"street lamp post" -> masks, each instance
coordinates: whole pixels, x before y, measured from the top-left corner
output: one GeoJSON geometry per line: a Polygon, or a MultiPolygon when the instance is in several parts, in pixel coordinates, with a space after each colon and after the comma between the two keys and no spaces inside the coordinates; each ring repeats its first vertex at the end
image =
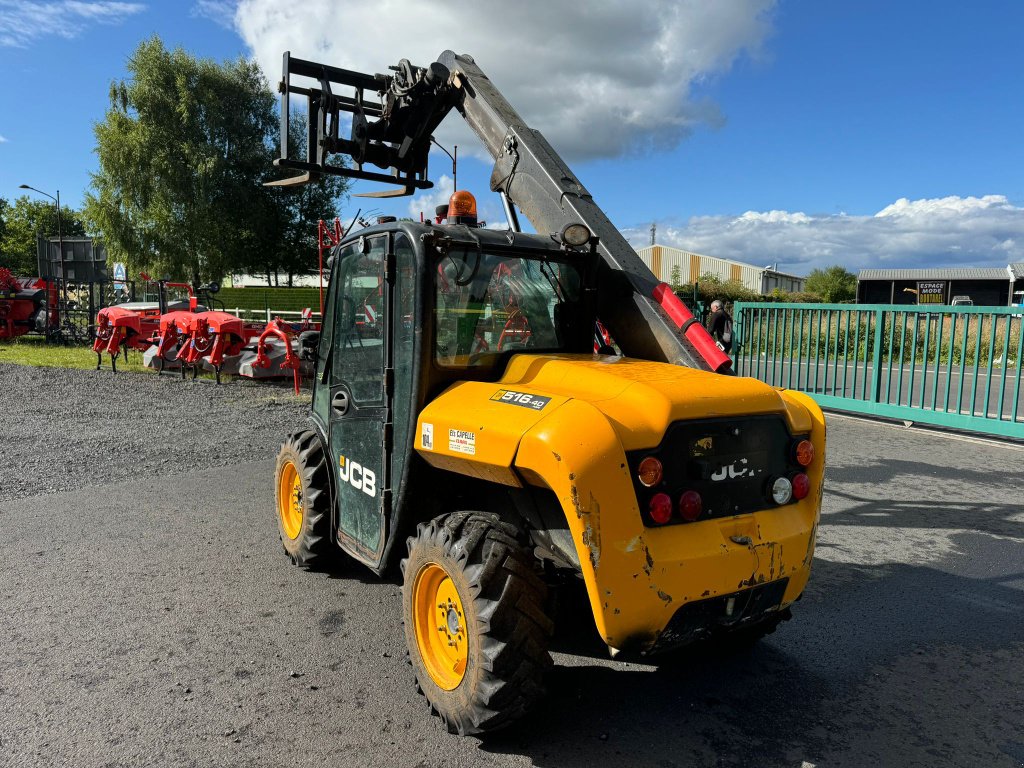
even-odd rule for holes
{"type": "Polygon", "coordinates": [[[65,262],[62,233],[62,224],[61,209],[58,189],[55,197],[26,184],[21,184],[18,188],[31,190],[43,195],[55,201],[57,213],[59,251],[61,271],[62,292],[66,306],[67,302],[67,282],[65,268],[65,262]]]}

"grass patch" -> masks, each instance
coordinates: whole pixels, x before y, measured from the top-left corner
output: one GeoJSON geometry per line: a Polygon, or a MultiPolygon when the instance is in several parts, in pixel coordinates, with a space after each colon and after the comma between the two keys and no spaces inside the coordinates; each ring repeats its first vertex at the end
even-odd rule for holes
{"type": "MultiPolygon", "coordinates": [[[[26,335],[0,344],[0,362],[28,366],[96,370],[96,354],[90,347],[55,344],[48,343],[43,336],[26,335]]],[[[291,378],[285,378],[282,382],[273,382],[281,391],[277,393],[269,392],[265,399],[269,401],[298,402],[309,400],[309,393],[295,396],[291,390],[291,378]]],[[[144,366],[142,362],[142,352],[131,350],[127,365],[122,354],[117,359],[117,372],[140,372],[155,374],[155,370],[144,366]]],[[[215,380],[215,373],[201,369],[197,378],[215,380]]],[[[222,373],[221,382],[226,384],[243,378],[222,373]]],[[[102,365],[104,370],[110,370],[110,356],[104,351],[102,365]]],[[[180,377],[180,372],[176,369],[168,369],[163,376],[180,377]]],[[[192,374],[190,370],[187,375],[191,380],[192,374]]]]}
{"type": "MultiPolygon", "coordinates": [[[[47,343],[44,337],[27,335],[0,344],[0,363],[9,363],[28,366],[82,369],[95,369],[97,358],[91,347],[81,346],[70,346],[47,343]]],[[[123,356],[118,356],[118,371],[153,372],[142,365],[142,352],[132,351],[126,364],[123,356]]],[[[110,365],[109,355],[104,353],[103,367],[109,369],[110,365]]]]}

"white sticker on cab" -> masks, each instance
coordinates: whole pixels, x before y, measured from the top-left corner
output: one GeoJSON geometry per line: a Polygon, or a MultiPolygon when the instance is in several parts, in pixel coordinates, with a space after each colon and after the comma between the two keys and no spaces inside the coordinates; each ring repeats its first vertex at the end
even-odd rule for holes
{"type": "Polygon", "coordinates": [[[434,450],[433,441],[433,425],[429,423],[423,423],[421,427],[421,447],[425,450],[434,450]]]}

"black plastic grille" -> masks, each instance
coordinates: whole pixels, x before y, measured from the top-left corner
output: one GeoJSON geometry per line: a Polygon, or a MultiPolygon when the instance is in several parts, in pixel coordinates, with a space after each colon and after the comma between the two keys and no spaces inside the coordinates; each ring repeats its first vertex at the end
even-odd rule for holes
{"type": "Polygon", "coordinates": [[[794,444],[803,437],[791,435],[781,415],[674,422],[657,448],[626,453],[634,482],[639,506],[646,525],[656,525],[648,517],[649,502],[656,493],[667,493],[675,509],[671,523],[685,523],[677,509],[681,493],[690,490],[700,493],[703,510],[698,520],[726,517],[777,506],[771,496],[771,483],[780,476],[790,477],[803,469],[792,458],[794,444]],[[662,481],[649,489],[638,481],[638,464],[647,456],[655,456],[661,461],[664,469],[662,481]]]}
{"type": "MultiPolygon", "coordinates": [[[[688,644],[695,641],[712,637],[717,633],[754,625],[770,618],[772,613],[778,610],[788,585],[789,577],[729,594],[686,603],[677,610],[655,645],[648,653],[658,653],[688,644]]],[[[788,608],[780,618],[788,618],[788,608]]]]}

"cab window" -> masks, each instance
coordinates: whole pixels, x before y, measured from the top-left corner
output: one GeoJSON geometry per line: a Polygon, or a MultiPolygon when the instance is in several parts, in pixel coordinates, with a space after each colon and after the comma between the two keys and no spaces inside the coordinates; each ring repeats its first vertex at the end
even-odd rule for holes
{"type": "Polygon", "coordinates": [[[335,384],[346,383],[356,403],[372,404],[383,401],[384,319],[384,268],[387,245],[386,235],[367,239],[365,251],[358,247],[347,249],[344,253],[335,278],[337,285],[333,310],[335,325],[332,341],[333,379],[335,384]]]}
{"type": "Polygon", "coordinates": [[[550,351],[572,349],[579,338],[579,329],[589,325],[583,316],[580,273],[573,265],[549,259],[454,249],[439,258],[434,270],[435,286],[435,359],[438,365],[446,367],[485,366],[494,363],[498,355],[515,350],[550,351]]]}

